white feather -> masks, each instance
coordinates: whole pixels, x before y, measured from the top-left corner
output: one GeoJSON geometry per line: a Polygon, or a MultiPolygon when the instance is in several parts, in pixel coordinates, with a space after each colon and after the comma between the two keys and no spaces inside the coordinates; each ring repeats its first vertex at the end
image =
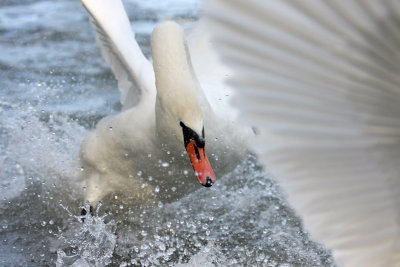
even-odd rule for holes
{"type": "Polygon", "coordinates": [[[266,167],[272,171],[288,193],[289,201],[303,218],[306,229],[310,231],[314,238],[324,243],[331,250],[338,264],[345,266],[400,266],[400,30],[399,1],[262,1],[218,0],[210,3],[208,12],[215,40],[223,59],[234,71],[234,76],[227,82],[236,89],[235,104],[241,109],[241,120],[254,126],[260,131],[253,147],[266,167]]]}
{"type": "Polygon", "coordinates": [[[120,1],[104,0],[100,4],[95,0],[82,0],[82,2],[92,17],[92,22],[96,29],[97,34],[96,39],[101,49],[102,55],[111,67],[113,72],[116,77],[121,94],[121,102],[123,110],[131,108],[140,100],[147,97],[154,98],[156,93],[154,73],[152,65],[145,57],[142,52],[135,39],[135,35],[131,28],[127,15],[120,1]]]}

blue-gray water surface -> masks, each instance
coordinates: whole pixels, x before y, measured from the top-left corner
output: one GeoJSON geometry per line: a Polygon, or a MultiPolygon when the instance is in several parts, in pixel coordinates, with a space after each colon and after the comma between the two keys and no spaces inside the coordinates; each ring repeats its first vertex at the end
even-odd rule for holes
{"type": "MultiPolygon", "coordinates": [[[[81,142],[85,135],[102,117],[120,111],[119,94],[116,82],[94,41],[94,35],[85,10],[78,1],[65,0],[51,1],[16,0],[0,0],[0,266],[201,266],[332,266],[333,262],[330,254],[320,245],[312,241],[287,203],[280,187],[258,164],[255,156],[250,156],[231,173],[224,175],[210,191],[202,188],[172,203],[160,203],[155,207],[134,207],[116,194],[108,197],[85,223],[80,222],[79,214],[84,203],[79,191],[74,189],[70,178],[79,170],[75,164],[81,142]]],[[[172,18],[182,23],[190,23],[200,16],[200,2],[193,0],[143,1],[132,0],[124,2],[139,42],[146,55],[149,55],[149,37],[152,29],[159,21],[172,18]]]]}

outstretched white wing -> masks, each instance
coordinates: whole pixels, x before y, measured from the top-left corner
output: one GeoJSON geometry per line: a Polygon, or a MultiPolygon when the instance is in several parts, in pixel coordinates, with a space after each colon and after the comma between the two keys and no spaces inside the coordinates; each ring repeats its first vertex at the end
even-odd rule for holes
{"type": "Polygon", "coordinates": [[[132,32],[128,17],[120,0],[81,0],[83,4],[90,14],[97,33],[96,38],[101,50],[103,56],[111,67],[114,74],[118,81],[118,85],[121,92],[121,103],[124,110],[134,106],[139,100],[139,98],[143,99],[150,95],[154,96],[156,93],[154,73],[152,65],[145,57],[135,39],[135,34],[132,32]]]}
{"type": "Polygon", "coordinates": [[[313,237],[322,242],[330,249],[339,265],[354,266],[400,266],[400,1],[274,1],[240,0],[217,0],[210,4],[208,11],[213,22],[212,30],[223,58],[235,72],[229,82],[237,91],[235,103],[242,112],[242,121],[255,126],[259,132],[254,148],[265,165],[281,182],[288,195],[289,201],[303,218],[306,229],[310,231],[313,237]]]}

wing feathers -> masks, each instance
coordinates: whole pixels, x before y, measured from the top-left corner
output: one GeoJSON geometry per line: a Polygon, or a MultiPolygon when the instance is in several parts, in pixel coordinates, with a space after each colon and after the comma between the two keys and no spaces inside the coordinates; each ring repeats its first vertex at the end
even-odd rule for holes
{"type": "Polygon", "coordinates": [[[303,217],[306,229],[331,249],[339,265],[354,266],[400,266],[400,78],[398,74],[400,69],[400,28],[399,3],[395,1],[294,1],[218,0],[210,3],[209,16],[214,23],[212,27],[219,52],[236,74],[229,82],[236,90],[235,104],[242,110],[242,120],[258,128],[259,134],[254,147],[260,158],[281,182],[288,195],[289,201],[303,217]]]}
{"type": "Polygon", "coordinates": [[[102,54],[106,61],[110,65],[115,76],[118,81],[118,85],[121,92],[121,102],[123,109],[127,109],[133,106],[141,99],[149,97],[154,97],[156,92],[154,73],[152,65],[145,57],[135,39],[135,36],[131,29],[129,21],[121,1],[117,1],[105,0],[101,1],[91,0],[82,0],[82,3],[91,15],[93,24],[97,32],[96,39],[101,49],[102,54]]]}

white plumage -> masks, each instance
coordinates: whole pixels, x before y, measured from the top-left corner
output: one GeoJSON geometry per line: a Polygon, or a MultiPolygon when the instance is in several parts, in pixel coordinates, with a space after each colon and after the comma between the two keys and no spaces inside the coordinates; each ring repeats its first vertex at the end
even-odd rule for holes
{"type": "Polygon", "coordinates": [[[305,228],[310,231],[312,236],[332,250],[336,261],[341,266],[400,266],[400,28],[400,5],[398,1],[266,1],[216,0],[209,3],[208,12],[215,40],[223,59],[233,70],[233,77],[227,81],[236,89],[235,103],[241,111],[241,121],[257,127],[259,133],[253,147],[258,152],[259,158],[281,183],[288,194],[289,201],[304,220],[305,228]]]}
{"type": "Polygon", "coordinates": [[[212,54],[212,49],[201,24],[189,34],[189,48],[186,43],[186,35],[180,26],[173,22],[164,22],[155,29],[152,36],[153,64],[144,56],[136,41],[123,6],[120,0],[81,0],[90,14],[97,33],[97,40],[103,56],[110,65],[117,80],[121,95],[122,109],[121,113],[103,118],[97,125],[95,130],[89,133],[82,144],[79,163],[82,167],[82,172],[77,176],[85,189],[85,198],[94,205],[105,196],[111,193],[123,192],[126,196],[132,196],[136,204],[152,203],[156,200],[169,200],[181,197],[185,194],[200,187],[196,180],[209,187],[208,177],[214,182],[213,171],[203,163],[208,162],[206,150],[202,147],[204,143],[203,126],[204,130],[208,157],[218,177],[233,169],[247,153],[245,145],[249,130],[237,126],[233,121],[234,114],[225,102],[231,89],[223,85],[223,80],[228,71],[212,54]],[[182,124],[198,136],[197,149],[191,154],[184,138],[182,124]],[[193,172],[190,159],[195,167],[201,166],[193,172]]]}

